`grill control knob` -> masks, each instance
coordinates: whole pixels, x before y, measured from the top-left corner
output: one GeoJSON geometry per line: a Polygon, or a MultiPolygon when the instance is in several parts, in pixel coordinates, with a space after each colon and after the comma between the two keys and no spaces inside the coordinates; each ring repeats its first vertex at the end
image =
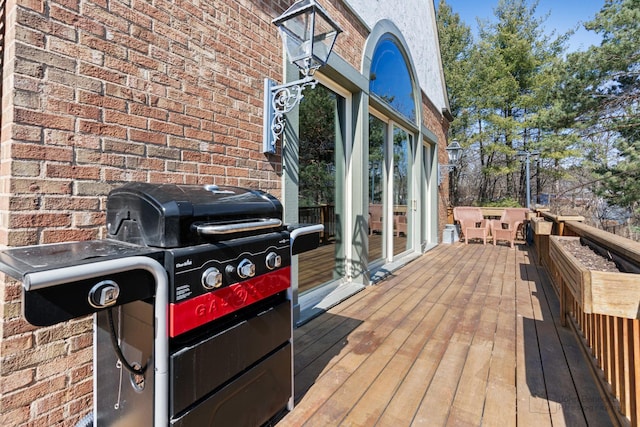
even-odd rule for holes
{"type": "Polygon", "coordinates": [[[271,252],[267,255],[266,260],[266,265],[269,270],[274,270],[272,269],[279,268],[282,264],[282,257],[274,252],[271,252]]]}
{"type": "Polygon", "coordinates": [[[209,290],[211,289],[218,288],[222,286],[222,275],[218,269],[214,267],[211,267],[204,271],[202,278],[202,284],[204,288],[209,290]]]}
{"type": "Polygon", "coordinates": [[[255,265],[251,261],[247,259],[243,259],[239,264],[237,268],[237,273],[239,277],[244,279],[247,278],[254,277],[255,275],[255,265]]]}

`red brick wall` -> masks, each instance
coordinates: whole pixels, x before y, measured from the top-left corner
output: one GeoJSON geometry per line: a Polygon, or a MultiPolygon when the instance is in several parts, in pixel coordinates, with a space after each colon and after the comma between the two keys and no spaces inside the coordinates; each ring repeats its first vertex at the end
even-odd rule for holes
{"type": "MultiPolygon", "coordinates": [[[[15,246],[103,238],[105,199],[110,189],[129,181],[230,184],[262,189],[280,195],[281,158],[262,154],[262,93],[264,76],[280,81],[282,74],[281,42],[271,20],[291,4],[290,0],[267,1],[249,0],[153,0],[20,0],[8,3],[5,44],[10,60],[4,65],[0,163],[0,245],[15,246]]],[[[20,283],[0,280],[0,425],[74,425],[91,407],[92,320],[85,318],[46,328],[34,328],[21,319],[20,283]]],[[[340,0],[322,3],[345,30],[334,50],[358,70],[367,31],[351,17],[340,0]]],[[[424,120],[432,130],[439,127],[439,112],[426,108],[424,120]]]]}

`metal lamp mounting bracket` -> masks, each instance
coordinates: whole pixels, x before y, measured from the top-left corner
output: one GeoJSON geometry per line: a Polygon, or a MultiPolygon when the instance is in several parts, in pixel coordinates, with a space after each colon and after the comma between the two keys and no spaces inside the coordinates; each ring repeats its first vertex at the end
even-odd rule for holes
{"type": "Polygon", "coordinates": [[[269,108],[265,108],[263,128],[263,153],[276,153],[276,142],[285,129],[285,119],[284,115],[293,110],[304,97],[303,90],[308,87],[314,89],[319,81],[311,76],[307,76],[302,79],[280,85],[278,85],[272,80],[265,78],[264,83],[264,98],[269,104],[269,108]]]}

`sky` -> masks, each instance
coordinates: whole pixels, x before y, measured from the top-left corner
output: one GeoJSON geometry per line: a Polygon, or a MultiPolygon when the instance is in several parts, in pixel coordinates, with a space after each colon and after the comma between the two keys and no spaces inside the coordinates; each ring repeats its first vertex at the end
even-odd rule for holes
{"type": "MultiPolygon", "coordinates": [[[[582,23],[590,21],[603,6],[605,0],[540,0],[536,10],[536,16],[541,17],[548,13],[548,18],[543,24],[549,34],[554,29],[557,34],[562,34],[582,23]]],[[[471,28],[475,38],[477,23],[476,17],[486,21],[494,21],[493,9],[497,4],[499,0],[446,0],[447,4],[452,8],[453,12],[459,14],[463,22],[471,28]]],[[[579,28],[569,41],[568,46],[569,51],[586,50],[590,45],[599,44],[599,37],[593,32],[586,31],[581,24],[579,28]]],[[[534,3],[531,0],[527,3],[534,3]]]]}

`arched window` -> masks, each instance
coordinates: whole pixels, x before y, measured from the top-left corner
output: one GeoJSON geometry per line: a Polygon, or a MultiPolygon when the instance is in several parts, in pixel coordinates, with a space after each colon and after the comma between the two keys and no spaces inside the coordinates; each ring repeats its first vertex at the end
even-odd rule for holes
{"type": "Polygon", "coordinates": [[[412,123],[415,123],[416,117],[416,109],[414,97],[414,93],[409,71],[405,58],[393,37],[388,36],[381,39],[376,46],[372,60],[370,76],[370,93],[378,97],[396,111],[401,114],[412,123]]]}

